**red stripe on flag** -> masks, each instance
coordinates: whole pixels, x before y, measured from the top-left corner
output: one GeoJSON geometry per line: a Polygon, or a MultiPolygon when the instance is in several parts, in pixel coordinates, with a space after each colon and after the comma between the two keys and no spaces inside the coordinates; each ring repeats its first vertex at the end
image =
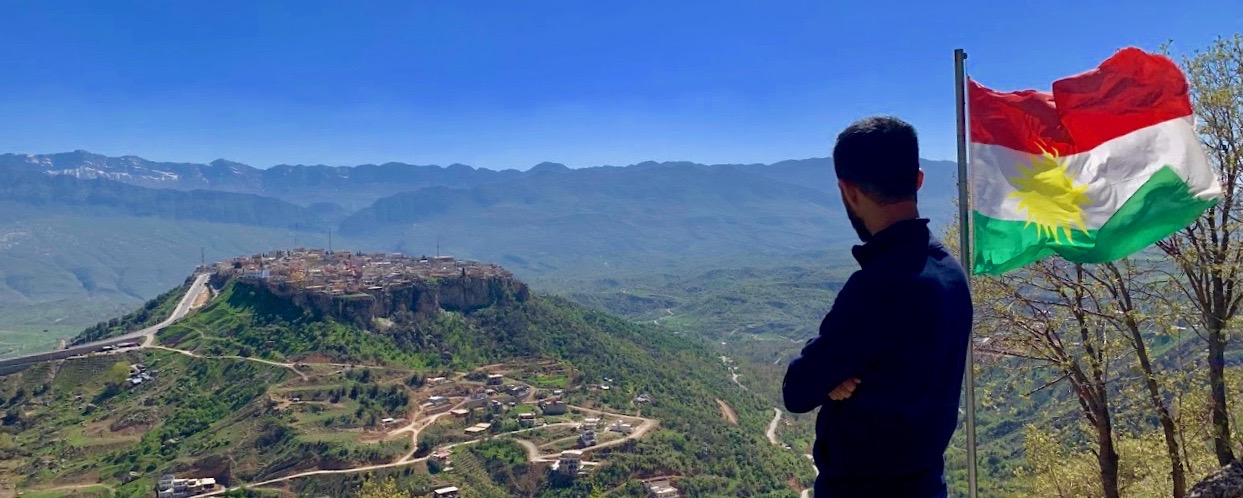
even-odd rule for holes
{"type": "Polygon", "coordinates": [[[971,142],[998,145],[1035,154],[1047,151],[1062,155],[1088,151],[1111,139],[1172,119],[1187,116],[1192,113],[1186,80],[1174,62],[1165,57],[1149,54],[1137,48],[1127,48],[1120,51],[1093,70],[1054,82],[1052,94],[1038,91],[998,92],[969,81],[971,142]]]}

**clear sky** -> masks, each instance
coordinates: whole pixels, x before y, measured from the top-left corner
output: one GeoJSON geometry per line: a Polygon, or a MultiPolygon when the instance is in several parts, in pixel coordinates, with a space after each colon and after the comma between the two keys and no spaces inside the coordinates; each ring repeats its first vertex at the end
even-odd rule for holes
{"type": "Polygon", "coordinates": [[[544,160],[579,166],[632,163],[650,159],[707,162],[764,162],[828,155],[834,134],[853,119],[875,113],[893,113],[920,128],[925,157],[949,159],[954,153],[952,49],[966,48],[970,73],[985,85],[1001,89],[1046,88],[1053,79],[1091,68],[1121,46],[1133,45],[1152,50],[1172,38],[1175,54],[1207,45],[1214,37],[1243,30],[1239,0],[1105,2],[1050,0],[1037,2],[729,1],[402,1],[332,2],[44,1],[0,0],[0,152],[42,153],[84,149],[110,155],[137,155],[155,160],[205,162],[222,157],[262,167],[283,163],[342,165],[394,161],[524,169],[544,160]]]}

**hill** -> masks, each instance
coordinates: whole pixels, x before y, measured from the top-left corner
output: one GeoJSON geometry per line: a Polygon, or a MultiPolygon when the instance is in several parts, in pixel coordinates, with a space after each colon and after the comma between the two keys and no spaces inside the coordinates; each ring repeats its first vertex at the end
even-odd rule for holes
{"type": "Polygon", "coordinates": [[[418,295],[383,291],[388,302],[403,302],[365,326],[344,306],[318,306],[294,293],[256,280],[218,278],[219,294],[205,307],[158,334],[160,347],[41,365],[2,379],[0,397],[6,417],[0,429],[1,481],[27,488],[98,482],[115,488],[121,497],[149,493],[155,476],[170,470],[181,475],[215,475],[228,486],[277,479],[271,486],[336,496],[353,491],[364,474],[347,469],[378,464],[380,474],[405,476],[402,485],[427,493],[431,485],[456,484],[479,496],[584,496],[594,490],[611,490],[615,496],[645,496],[637,478],[674,474],[676,486],[696,495],[796,496],[798,487],[810,482],[810,468],[802,457],[766,442],[763,433],[772,405],[730,383],[725,366],[702,344],[527,290],[522,282],[499,276],[484,294],[469,290],[481,284],[476,276],[429,279],[418,295]],[[548,415],[549,428],[510,438],[506,433],[519,429],[517,415],[556,388],[570,404],[659,425],[631,439],[602,430],[599,437],[619,443],[591,454],[599,465],[579,479],[559,479],[543,460],[529,461],[518,443],[537,445],[543,454],[559,452],[563,426],[581,422],[581,408],[561,417],[548,415]],[[533,390],[514,399],[516,408],[430,422],[413,437],[379,421],[387,417],[424,421],[429,397],[441,391],[452,400],[476,389],[469,381],[489,372],[500,372],[508,384],[533,390]],[[124,387],[107,373],[121,365],[142,363],[154,374],[148,383],[124,387]],[[454,443],[452,473],[429,473],[425,451],[454,443]],[[490,421],[494,442],[485,444],[463,437],[460,428],[471,420],[490,421]],[[317,468],[347,470],[338,474],[279,479],[317,468]],[[446,296],[487,296],[463,308],[446,296]],[[737,426],[719,413],[718,398],[736,413],[737,426]],[[447,377],[449,382],[437,385],[432,377],[447,377]],[[51,443],[34,445],[32,437],[51,443]]]}

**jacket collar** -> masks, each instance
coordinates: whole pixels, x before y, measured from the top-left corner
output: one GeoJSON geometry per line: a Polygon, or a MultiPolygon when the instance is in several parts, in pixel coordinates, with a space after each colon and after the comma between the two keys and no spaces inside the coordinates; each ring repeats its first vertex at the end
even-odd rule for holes
{"type": "Polygon", "coordinates": [[[918,239],[923,238],[921,245],[927,244],[927,236],[929,232],[927,226],[930,220],[923,218],[914,218],[896,222],[874,235],[866,243],[852,247],[852,253],[861,266],[865,267],[877,260],[880,256],[901,246],[913,243],[918,239]]]}

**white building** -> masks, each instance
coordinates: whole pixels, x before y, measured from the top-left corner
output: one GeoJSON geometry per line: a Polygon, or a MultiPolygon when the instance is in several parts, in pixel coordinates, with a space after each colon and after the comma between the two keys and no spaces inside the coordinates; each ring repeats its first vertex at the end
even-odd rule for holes
{"type": "Polygon", "coordinates": [[[668,480],[661,480],[648,483],[646,486],[651,497],[656,498],[675,498],[680,496],[679,490],[671,486],[668,480]]]}
{"type": "Polygon", "coordinates": [[[582,469],[582,451],[576,450],[567,450],[562,452],[557,462],[554,463],[554,470],[562,474],[570,476],[577,476],[582,469]]]}

